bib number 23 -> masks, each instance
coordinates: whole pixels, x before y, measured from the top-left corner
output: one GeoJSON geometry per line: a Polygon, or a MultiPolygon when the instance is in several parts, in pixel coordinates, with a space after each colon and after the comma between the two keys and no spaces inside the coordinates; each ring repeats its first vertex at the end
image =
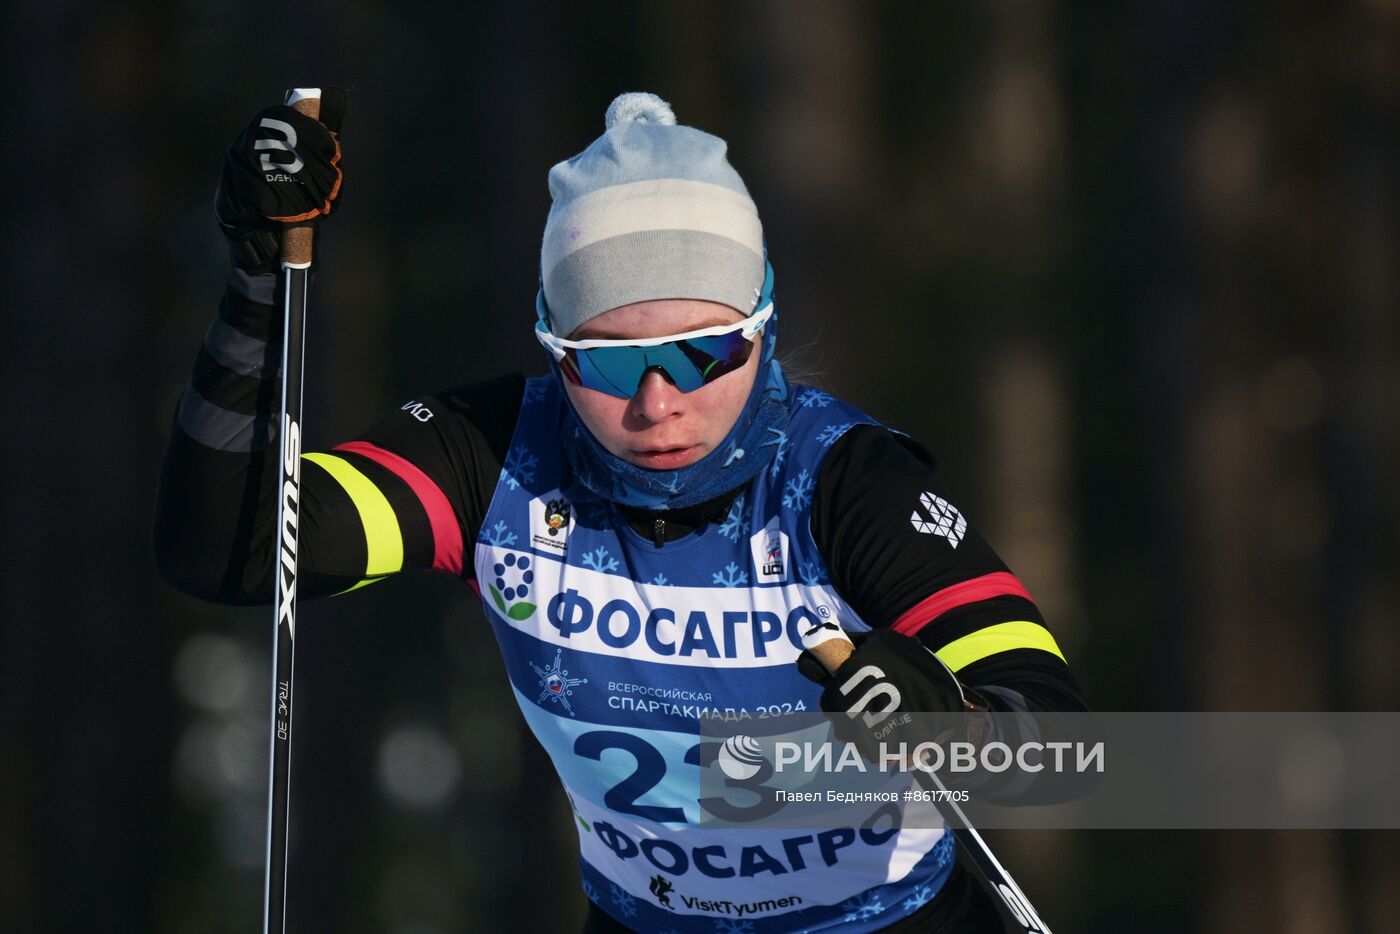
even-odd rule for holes
{"type": "MultiPolygon", "coordinates": [[[[575,754],[600,762],[605,751],[615,749],[628,753],[635,762],[634,770],[604,794],[603,804],[611,810],[657,823],[688,823],[682,807],[639,804],[639,800],[664,781],[667,771],[666,757],[649,742],[634,734],[612,730],[598,730],[580,734],[573,745],[575,754]]],[[[735,803],[722,796],[699,797],[698,803],[702,810],[720,820],[731,822],[744,822],[760,820],[782,809],[774,790],[764,784],[775,772],[765,757],[752,775],[739,780],[723,774],[724,788],[738,790],[741,798],[751,798],[747,803],[735,803]]],[[[691,746],[685,754],[683,763],[703,769],[715,764],[721,745],[718,741],[704,741],[691,746]]]]}

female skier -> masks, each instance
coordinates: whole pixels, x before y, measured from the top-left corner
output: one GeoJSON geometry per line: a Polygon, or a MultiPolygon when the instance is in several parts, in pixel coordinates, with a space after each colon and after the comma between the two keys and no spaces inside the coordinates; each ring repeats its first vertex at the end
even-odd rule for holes
{"type": "MultiPolygon", "coordinates": [[[[302,459],[298,587],[303,597],[339,593],[404,570],[433,569],[461,577],[480,595],[525,720],[549,754],[577,814],[583,888],[590,901],[586,931],[987,931],[1001,927],[989,898],[955,860],[952,838],[940,828],[901,826],[898,810],[830,831],[701,828],[695,792],[703,717],[757,718],[785,711],[847,711],[855,701],[811,664],[798,665],[803,632],[830,619],[863,636],[846,666],[877,669],[908,711],[1078,711],[1084,706],[1062,655],[1028,593],[954,505],[924,447],[822,390],[788,383],[775,352],[778,317],[758,212],[721,139],[682,124],[656,95],[631,93],[611,103],[602,136],[548,173],[553,204],[545,223],[534,331],[549,368],[540,377],[503,376],[416,398],[355,439],[302,459]]],[[[215,207],[233,256],[230,282],[179,404],[161,475],[156,536],[161,573],[184,592],[225,604],[270,603],[276,550],[275,349],[282,336],[274,305],[280,220],[330,214],[341,187],[339,138],[286,106],[261,111],[228,150],[215,207]]]]}

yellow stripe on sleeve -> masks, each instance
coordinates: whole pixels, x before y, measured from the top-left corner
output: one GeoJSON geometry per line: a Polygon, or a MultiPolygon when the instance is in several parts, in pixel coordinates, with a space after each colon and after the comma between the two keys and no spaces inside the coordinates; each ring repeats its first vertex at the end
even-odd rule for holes
{"type": "Polygon", "coordinates": [[[321,466],[344,488],[358,511],[365,534],[367,557],[365,575],[369,577],[393,573],[402,570],[404,553],[402,534],[395,514],[386,497],[361,471],[339,456],[322,453],[307,453],[303,457],[321,466]]]}
{"type": "Polygon", "coordinates": [[[1064,657],[1050,632],[1040,624],[1028,621],[1012,621],[986,627],[962,637],[937,650],[935,654],[954,672],[982,659],[1001,652],[1024,648],[1036,649],[1048,652],[1065,661],[1064,657]]]}

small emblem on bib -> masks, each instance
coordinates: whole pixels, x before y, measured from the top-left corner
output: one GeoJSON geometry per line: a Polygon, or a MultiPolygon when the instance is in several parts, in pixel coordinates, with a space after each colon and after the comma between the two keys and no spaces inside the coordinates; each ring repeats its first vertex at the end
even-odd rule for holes
{"type": "Polygon", "coordinates": [[[576,715],[568,700],[575,687],[588,683],[588,679],[570,678],[567,670],[562,667],[562,650],[557,650],[552,666],[543,667],[531,662],[530,666],[540,679],[541,691],[536,702],[542,704],[547,702],[558,703],[571,717],[576,715]]]}
{"type": "Polygon", "coordinates": [[[538,549],[560,555],[566,554],[568,536],[574,521],[570,502],[556,489],[532,500],[530,506],[531,544],[538,549]]]}
{"type": "Polygon", "coordinates": [[[770,583],[783,581],[786,577],[789,542],[787,534],[780,529],[778,517],[774,517],[765,527],[751,538],[751,549],[756,575],[756,581],[770,583]]]}

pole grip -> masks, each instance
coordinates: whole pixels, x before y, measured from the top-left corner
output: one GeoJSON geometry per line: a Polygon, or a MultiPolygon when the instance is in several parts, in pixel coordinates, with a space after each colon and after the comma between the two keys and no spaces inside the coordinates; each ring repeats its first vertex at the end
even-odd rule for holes
{"type": "MultiPolygon", "coordinates": [[[[284,264],[300,267],[306,267],[311,263],[313,256],[313,222],[288,223],[284,227],[281,243],[281,259],[284,264]]],[[[295,88],[288,92],[287,104],[302,114],[316,120],[320,119],[320,88],[295,88]]]]}
{"type": "Polygon", "coordinates": [[[813,627],[801,636],[803,648],[812,654],[826,669],[829,674],[834,674],[840,666],[856,650],[848,635],[834,623],[828,622],[813,627]]]}

